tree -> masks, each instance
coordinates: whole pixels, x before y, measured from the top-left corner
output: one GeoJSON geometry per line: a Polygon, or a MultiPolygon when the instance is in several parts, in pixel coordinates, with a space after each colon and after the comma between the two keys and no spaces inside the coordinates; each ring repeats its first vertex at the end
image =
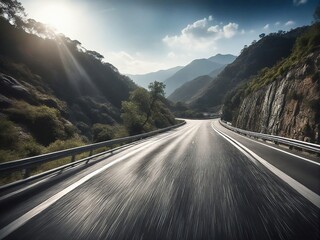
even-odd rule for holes
{"type": "Polygon", "coordinates": [[[160,127],[167,126],[174,123],[174,118],[163,102],[164,94],[165,84],[160,82],[155,81],[155,82],[149,84],[149,91],[143,88],[138,88],[130,93],[129,101],[122,102],[122,112],[123,112],[121,116],[130,134],[135,134],[150,130],[156,127],[160,127]]]}
{"type": "Polygon", "coordinates": [[[261,38],[263,38],[267,35],[265,33],[261,33],[259,36],[261,38]]]}
{"type": "Polygon", "coordinates": [[[105,57],[99,53],[95,51],[89,50],[85,51],[90,55],[91,55],[95,58],[100,61],[105,57]]]}
{"type": "Polygon", "coordinates": [[[0,16],[8,20],[14,24],[18,27],[21,28],[24,22],[23,19],[26,15],[24,11],[24,9],[21,3],[16,0],[1,0],[0,3],[0,16]]]}
{"type": "Polygon", "coordinates": [[[148,121],[151,115],[153,109],[154,109],[156,101],[160,99],[160,98],[165,96],[165,92],[164,91],[165,87],[166,87],[164,83],[155,81],[151,83],[150,83],[148,87],[150,92],[151,98],[151,100],[149,108],[147,112],[147,116],[145,121],[142,126],[143,128],[148,121]]]}

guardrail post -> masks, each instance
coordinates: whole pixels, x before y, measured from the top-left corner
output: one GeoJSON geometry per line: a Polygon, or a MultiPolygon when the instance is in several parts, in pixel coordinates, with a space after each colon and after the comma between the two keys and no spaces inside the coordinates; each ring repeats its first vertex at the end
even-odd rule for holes
{"type": "Polygon", "coordinates": [[[93,150],[90,150],[89,156],[92,156],[93,154],[93,150]]]}
{"type": "Polygon", "coordinates": [[[76,155],[75,154],[73,155],[72,156],[71,162],[74,162],[75,161],[75,157],[76,155]]]}
{"type": "Polygon", "coordinates": [[[26,167],[28,168],[24,168],[22,171],[23,178],[28,178],[29,177],[31,173],[30,168],[26,167]]]}

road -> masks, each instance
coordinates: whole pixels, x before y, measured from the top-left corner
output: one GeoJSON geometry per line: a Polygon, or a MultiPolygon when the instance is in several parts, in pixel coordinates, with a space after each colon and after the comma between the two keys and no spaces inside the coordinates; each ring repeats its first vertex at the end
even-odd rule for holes
{"type": "Polygon", "coordinates": [[[304,185],[319,195],[319,165],[312,164],[290,155],[275,150],[239,136],[225,129],[215,120],[187,120],[187,124],[175,130],[144,140],[93,165],[77,170],[71,170],[73,174],[66,173],[43,182],[35,190],[29,189],[15,199],[5,203],[0,209],[0,234],[8,239],[191,239],[320,239],[320,209],[262,164],[242,152],[233,144],[221,135],[220,131],[234,137],[261,157],[304,185]],[[305,172],[311,170],[309,178],[305,172]]]}

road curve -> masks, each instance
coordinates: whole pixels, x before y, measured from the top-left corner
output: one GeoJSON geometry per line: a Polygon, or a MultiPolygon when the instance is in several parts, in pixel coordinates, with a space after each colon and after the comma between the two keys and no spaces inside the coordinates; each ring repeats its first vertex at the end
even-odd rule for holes
{"type": "Polygon", "coordinates": [[[180,128],[139,143],[69,178],[63,183],[58,183],[44,189],[40,192],[16,204],[9,204],[5,209],[1,208],[0,233],[8,226],[13,226],[5,239],[209,239],[320,239],[320,212],[318,208],[263,166],[250,159],[211,128],[211,120],[187,120],[187,124],[180,128]],[[32,216],[28,214],[47,199],[60,193],[70,185],[78,182],[89,174],[116,160],[119,162],[92,175],[55,201],[32,216]],[[20,219],[25,216],[23,224],[18,227],[14,227],[15,220],[20,219]]]}

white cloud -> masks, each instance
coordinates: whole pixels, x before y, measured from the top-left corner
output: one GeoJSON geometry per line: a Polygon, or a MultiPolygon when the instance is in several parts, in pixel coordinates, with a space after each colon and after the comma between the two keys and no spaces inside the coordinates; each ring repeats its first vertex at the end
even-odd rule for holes
{"type": "Polygon", "coordinates": [[[232,38],[237,32],[238,27],[239,25],[235,23],[230,23],[228,24],[223,27],[223,31],[225,38],[232,38]]]}
{"type": "Polygon", "coordinates": [[[295,22],[291,20],[290,20],[286,22],[285,25],[286,26],[291,26],[295,24],[295,22]]]}
{"type": "Polygon", "coordinates": [[[233,37],[238,33],[238,29],[239,25],[231,22],[223,26],[218,25],[214,25],[210,22],[212,22],[214,17],[210,16],[209,17],[196,21],[192,24],[188,24],[184,29],[182,29],[180,35],[169,36],[165,36],[162,40],[165,44],[171,48],[180,49],[188,49],[189,51],[204,52],[214,48],[216,41],[220,39],[229,39],[233,37]]]}
{"type": "Polygon", "coordinates": [[[307,0],[293,0],[293,4],[296,6],[302,5],[307,3],[307,0]]]}
{"type": "Polygon", "coordinates": [[[108,56],[105,61],[109,62],[118,68],[120,72],[124,74],[128,73],[133,74],[137,74],[144,73],[166,68],[164,64],[156,62],[151,61],[146,59],[142,59],[138,56],[134,57],[128,53],[124,51],[119,51],[121,52],[111,52],[105,55],[108,56]]]}
{"type": "Polygon", "coordinates": [[[279,21],[278,21],[273,25],[278,26],[282,23],[279,21]]]}
{"type": "Polygon", "coordinates": [[[268,30],[269,28],[269,24],[266,24],[263,28],[263,29],[268,30]]]}

